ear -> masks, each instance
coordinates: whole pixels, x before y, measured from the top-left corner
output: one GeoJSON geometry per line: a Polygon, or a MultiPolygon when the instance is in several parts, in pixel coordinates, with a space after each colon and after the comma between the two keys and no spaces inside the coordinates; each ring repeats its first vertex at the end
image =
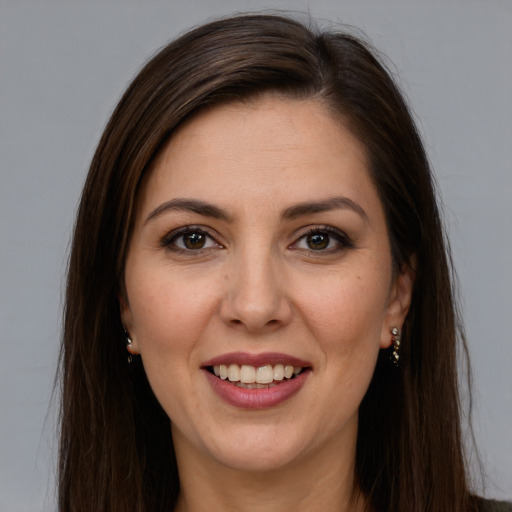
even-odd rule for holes
{"type": "Polygon", "coordinates": [[[390,291],[388,303],[382,327],[380,346],[382,348],[388,348],[392,342],[391,330],[396,326],[401,330],[410,307],[416,273],[417,259],[414,254],[408,264],[404,264],[395,278],[390,291]]]}
{"type": "Polygon", "coordinates": [[[135,332],[132,313],[127,296],[123,293],[120,293],[118,297],[120,308],[121,319],[123,326],[128,338],[132,341],[130,346],[127,345],[127,350],[133,355],[139,354],[139,348],[135,332]]]}

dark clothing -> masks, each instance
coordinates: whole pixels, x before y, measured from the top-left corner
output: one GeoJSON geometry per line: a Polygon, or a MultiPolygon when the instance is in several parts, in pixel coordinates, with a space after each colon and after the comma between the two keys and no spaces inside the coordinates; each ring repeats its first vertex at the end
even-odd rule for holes
{"type": "Polygon", "coordinates": [[[487,500],[482,500],[480,509],[479,507],[479,512],[512,512],[512,503],[508,502],[501,501],[487,500]]]}

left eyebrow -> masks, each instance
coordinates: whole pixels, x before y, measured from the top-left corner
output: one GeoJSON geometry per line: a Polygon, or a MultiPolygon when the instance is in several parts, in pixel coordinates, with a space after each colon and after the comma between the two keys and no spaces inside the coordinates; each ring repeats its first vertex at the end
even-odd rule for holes
{"type": "Polygon", "coordinates": [[[354,201],[344,196],[337,196],[322,201],[306,202],[295,205],[285,209],[282,213],[282,218],[288,220],[292,220],[302,216],[326,212],[337,209],[348,209],[353,211],[365,220],[366,224],[370,222],[368,216],[362,207],[354,201]]]}

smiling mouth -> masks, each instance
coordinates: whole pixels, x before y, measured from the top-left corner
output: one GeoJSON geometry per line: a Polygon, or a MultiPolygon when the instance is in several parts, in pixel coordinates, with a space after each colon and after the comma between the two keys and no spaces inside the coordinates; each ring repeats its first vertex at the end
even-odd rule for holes
{"type": "Polygon", "coordinates": [[[310,368],[281,364],[268,364],[256,367],[249,365],[228,364],[230,365],[221,364],[207,367],[208,371],[220,379],[228,381],[238,387],[248,389],[258,389],[274,387],[282,383],[293,379],[310,368]]]}

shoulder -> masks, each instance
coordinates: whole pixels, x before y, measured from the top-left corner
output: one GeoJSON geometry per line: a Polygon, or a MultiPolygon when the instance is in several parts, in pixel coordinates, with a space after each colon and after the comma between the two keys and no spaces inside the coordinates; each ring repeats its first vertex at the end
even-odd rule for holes
{"type": "Polygon", "coordinates": [[[512,512],[512,503],[510,502],[499,501],[491,500],[481,500],[479,505],[478,512],[512,512]]]}

